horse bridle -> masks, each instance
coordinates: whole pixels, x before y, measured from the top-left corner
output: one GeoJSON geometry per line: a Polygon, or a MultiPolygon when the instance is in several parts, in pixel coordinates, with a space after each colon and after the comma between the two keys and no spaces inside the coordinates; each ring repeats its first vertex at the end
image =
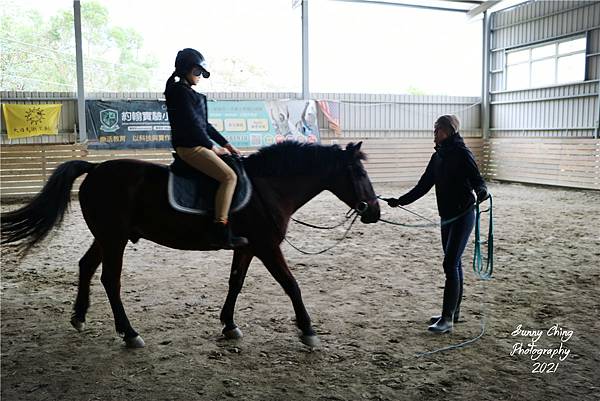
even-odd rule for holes
{"type": "MultiPolygon", "coordinates": [[[[371,204],[377,202],[377,197],[376,195],[373,197],[365,200],[359,200],[356,205],[352,210],[361,215],[366,212],[371,204]]],[[[355,198],[360,199],[360,196],[354,173],[355,166],[352,164],[348,164],[347,167],[350,179],[354,190],[355,198]]]]}

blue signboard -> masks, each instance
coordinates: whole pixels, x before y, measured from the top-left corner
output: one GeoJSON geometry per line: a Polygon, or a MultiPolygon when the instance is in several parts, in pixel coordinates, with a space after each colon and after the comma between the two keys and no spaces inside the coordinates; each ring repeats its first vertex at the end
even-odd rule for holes
{"type": "Polygon", "coordinates": [[[235,147],[260,147],[287,140],[293,140],[301,142],[318,142],[320,138],[317,125],[316,106],[314,101],[217,101],[208,103],[209,122],[231,142],[235,147]]]}

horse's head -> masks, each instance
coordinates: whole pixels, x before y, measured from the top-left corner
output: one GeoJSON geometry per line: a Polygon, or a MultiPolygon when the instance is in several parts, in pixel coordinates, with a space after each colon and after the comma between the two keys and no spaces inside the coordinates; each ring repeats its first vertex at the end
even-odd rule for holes
{"type": "Polygon", "coordinates": [[[366,158],[365,154],[360,150],[362,142],[355,144],[349,143],[344,151],[344,155],[346,167],[345,172],[336,176],[331,185],[330,190],[340,199],[350,207],[360,212],[362,223],[374,223],[378,221],[380,216],[380,210],[376,195],[373,188],[367,173],[362,163],[366,158]]]}

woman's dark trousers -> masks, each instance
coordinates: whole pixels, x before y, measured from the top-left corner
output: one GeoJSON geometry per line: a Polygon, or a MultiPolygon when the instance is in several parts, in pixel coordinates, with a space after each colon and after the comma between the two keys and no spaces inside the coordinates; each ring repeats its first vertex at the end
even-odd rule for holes
{"type": "Polygon", "coordinates": [[[475,210],[470,210],[458,219],[448,224],[442,225],[441,230],[442,244],[444,252],[443,266],[446,280],[445,281],[442,312],[442,316],[451,321],[457,321],[460,313],[460,305],[463,293],[463,272],[461,258],[469,239],[474,226],[475,218],[475,210]]]}

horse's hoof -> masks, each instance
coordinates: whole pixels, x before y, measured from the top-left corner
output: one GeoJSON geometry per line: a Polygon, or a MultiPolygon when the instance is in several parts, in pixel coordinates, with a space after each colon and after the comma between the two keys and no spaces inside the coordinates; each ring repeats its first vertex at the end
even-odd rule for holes
{"type": "Polygon", "coordinates": [[[125,338],[124,340],[127,348],[141,348],[145,347],[145,343],[141,336],[138,335],[138,336],[130,338],[125,338]]]}
{"type": "Polygon", "coordinates": [[[237,327],[228,330],[224,329],[223,329],[222,333],[226,339],[235,340],[240,339],[244,336],[243,335],[242,331],[237,327]]]}
{"type": "Polygon", "coordinates": [[[83,332],[85,328],[85,322],[82,322],[77,319],[78,318],[72,317],[70,321],[73,327],[79,332],[83,332]]]}
{"type": "Polygon", "coordinates": [[[320,341],[318,337],[315,335],[300,335],[300,339],[302,343],[309,347],[314,348],[318,347],[320,345],[320,341]]]}

